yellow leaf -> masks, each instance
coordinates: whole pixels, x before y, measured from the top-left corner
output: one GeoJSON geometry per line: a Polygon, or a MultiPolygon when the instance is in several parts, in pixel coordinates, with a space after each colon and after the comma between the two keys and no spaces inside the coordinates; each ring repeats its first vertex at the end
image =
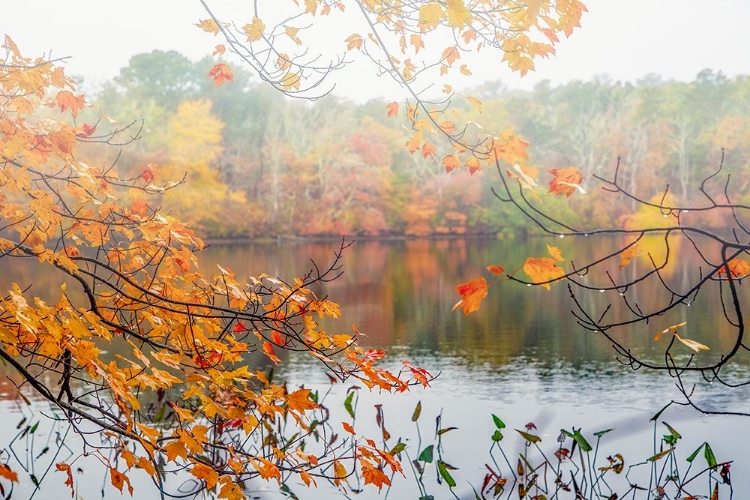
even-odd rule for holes
{"type": "Polygon", "coordinates": [[[472,16],[471,12],[466,7],[463,0],[447,0],[447,7],[448,25],[460,29],[471,24],[472,16]]]}
{"type": "Polygon", "coordinates": [[[224,475],[220,477],[219,481],[222,485],[218,494],[218,498],[221,498],[229,500],[245,500],[246,498],[242,491],[240,487],[232,481],[231,477],[227,475],[224,475]]]}
{"type": "Polygon", "coordinates": [[[710,350],[710,348],[702,344],[697,342],[690,339],[682,338],[675,331],[674,335],[676,339],[697,353],[703,350],[710,350]]]}
{"type": "Polygon", "coordinates": [[[471,76],[472,74],[472,72],[471,72],[466,64],[464,64],[460,66],[460,73],[466,76],[471,76]]]}
{"type": "Polygon", "coordinates": [[[196,24],[196,26],[207,32],[212,34],[217,35],[220,31],[218,24],[212,19],[205,19],[196,24]]]}
{"type": "Polygon", "coordinates": [[[619,269],[622,269],[630,264],[631,260],[637,255],[640,250],[640,244],[636,243],[637,244],[633,244],[627,248],[620,254],[620,258],[619,269]]]}
{"type": "Polygon", "coordinates": [[[265,29],[264,23],[258,18],[254,17],[251,23],[247,24],[242,28],[244,32],[247,36],[247,41],[252,42],[260,40],[262,36],[265,29]]]}
{"type": "Polygon", "coordinates": [[[300,78],[298,74],[290,72],[283,77],[279,83],[284,90],[289,90],[293,89],[298,91],[300,87],[300,78]]]}
{"type": "Polygon", "coordinates": [[[419,25],[422,32],[428,31],[433,29],[439,25],[440,21],[446,17],[443,7],[438,2],[431,2],[421,6],[419,14],[419,25]]]}
{"type": "Polygon", "coordinates": [[[302,43],[301,39],[297,36],[297,32],[298,33],[300,28],[297,28],[289,26],[285,27],[285,32],[288,37],[294,41],[297,45],[301,45],[302,43]]]}
{"type": "Polygon", "coordinates": [[[461,165],[459,159],[454,155],[450,154],[442,158],[441,163],[445,168],[447,172],[451,172],[452,170],[460,168],[461,165]]]}
{"type": "Polygon", "coordinates": [[[562,257],[561,252],[561,250],[557,247],[547,244],[547,249],[550,256],[556,260],[556,261],[561,262],[565,261],[566,259],[562,257]]]}
{"type": "Polygon", "coordinates": [[[474,109],[476,109],[480,114],[482,111],[482,102],[474,97],[468,96],[466,98],[470,103],[474,109]]]}
{"type": "Polygon", "coordinates": [[[541,285],[548,290],[551,288],[549,282],[562,278],[566,273],[562,268],[558,267],[553,259],[544,257],[546,258],[528,258],[523,266],[524,271],[531,279],[533,283],[541,285]]]}
{"type": "Polygon", "coordinates": [[[658,341],[661,337],[663,335],[686,325],[687,321],[674,325],[672,325],[666,328],[660,332],[656,334],[655,338],[654,336],[654,341],[658,341]]]}

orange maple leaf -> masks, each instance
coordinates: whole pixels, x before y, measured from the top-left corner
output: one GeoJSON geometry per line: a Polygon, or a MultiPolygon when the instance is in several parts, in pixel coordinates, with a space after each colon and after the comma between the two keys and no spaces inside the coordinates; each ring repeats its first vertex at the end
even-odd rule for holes
{"type": "Polygon", "coordinates": [[[319,405],[310,399],[309,397],[311,390],[309,389],[300,389],[288,394],[285,398],[289,409],[294,411],[301,412],[308,410],[319,408],[319,405]]]}
{"type": "Polygon", "coordinates": [[[209,33],[216,35],[221,31],[217,23],[212,19],[206,19],[199,22],[194,25],[209,33]]]}
{"type": "Polygon", "coordinates": [[[434,158],[436,154],[436,149],[434,145],[430,143],[426,142],[422,145],[422,154],[423,158],[427,158],[428,156],[432,158],[434,158]]]}
{"type": "Polygon", "coordinates": [[[581,184],[583,179],[581,173],[576,167],[572,166],[560,169],[553,169],[548,172],[554,176],[549,185],[549,193],[564,195],[569,198],[576,190],[583,191],[581,184]]]}
{"type": "Polygon", "coordinates": [[[450,66],[457,60],[460,58],[460,54],[457,48],[455,46],[449,47],[444,50],[442,54],[442,59],[450,66]]]}
{"type": "Polygon", "coordinates": [[[212,76],[217,86],[221,85],[226,81],[233,81],[233,74],[230,67],[224,63],[219,63],[212,67],[207,76],[212,76]]]}
{"type": "Polygon", "coordinates": [[[383,485],[391,486],[391,481],[382,470],[366,462],[361,462],[361,468],[362,474],[365,484],[372,484],[378,487],[379,492],[382,489],[383,485]]]}
{"type": "Polygon", "coordinates": [[[467,315],[479,309],[481,301],[487,296],[487,285],[486,281],[483,277],[479,277],[456,287],[457,292],[463,297],[453,308],[454,310],[460,307],[463,308],[464,314],[467,315]]]}
{"type": "Polygon", "coordinates": [[[352,34],[344,40],[347,44],[347,52],[354,49],[361,50],[363,43],[363,39],[361,35],[357,34],[352,34]]]}
{"type": "Polygon", "coordinates": [[[68,90],[62,90],[56,95],[55,102],[60,108],[60,112],[64,112],[69,109],[75,118],[79,112],[85,105],[85,99],[83,95],[76,96],[68,90]]]}
{"type": "Polygon", "coordinates": [[[206,483],[206,487],[209,491],[217,484],[219,477],[217,472],[211,467],[204,464],[200,463],[195,465],[194,465],[190,472],[193,475],[200,480],[204,480],[206,483]]]}
{"type": "Polygon", "coordinates": [[[559,279],[565,275],[565,271],[557,265],[554,259],[546,257],[542,258],[528,258],[523,266],[524,271],[531,279],[533,283],[538,284],[549,290],[550,286],[549,282],[559,279]]]}
{"type": "Polygon", "coordinates": [[[393,116],[397,116],[399,112],[399,104],[396,102],[392,102],[385,106],[386,107],[388,111],[387,116],[389,118],[393,116]]]}
{"type": "Polygon", "coordinates": [[[741,259],[733,259],[727,262],[727,266],[722,266],[718,272],[718,276],[727,276],[726,267],[728,267],[731,274],[732,278],[741,278],[750,275],[750,264],[747,260],[741,259]]]}
{"type": "Polygon", "coordinates": [[[441,164],[445,167],[447,172],[451,172],[452,170],[460,168],[461,165],[459,159],[455,155],[449,154],[442,159],[441,164]]]}

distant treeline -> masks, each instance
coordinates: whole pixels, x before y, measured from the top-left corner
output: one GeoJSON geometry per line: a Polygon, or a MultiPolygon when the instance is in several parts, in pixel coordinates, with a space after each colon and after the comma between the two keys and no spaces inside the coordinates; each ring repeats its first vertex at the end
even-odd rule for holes
{"type": "MultiPolygon", "coordinates": [[[[95,106],[122,125],[132,122],[131,132],[142,128],[139,139],[124,148],[118,161],[121,169],[136,174],[147,169],[158,184],[185,177],[185,185],[154,200],[167,212],[193,223],[206,237],[247,237],[289,235],[419,235],[514,233],[532,230],[522,216],[493,197],[489,188],[499,180],[493,168],[471,175],[463,170],[447,173],[438,160],[425,159],[404,149],[408,134],[397,119],[386,119],[386,102],[375,101],[359,104],[331,97],[315,102],[288,100],[235,67],[234,82],[218,87],[206,76],[214,61],[207,59],[195,63],[176,52],[154,52],[133,57],[121,74],[96,92],[95,106]]],[[[606,77],[554,87],[543,81],[532,91],[507,90],[501,83],[485,83],[471,93],[483,102],[482,115],[474,117],[490,130],[510,129],[531,143],[532,162],[544,176],[547,170],[574,165],[587,174],[611,177],[619,156],[621,185],[646,198],[660,196],[668,183],[674,200],[686,203],[701,200],[695,183],[717,168],[723,147],[726,152],[725,167],[736,179],[731,187],[735,202],[750,201],[750,77],[729,78],[705,69],[690,83],[666,81],[653,74],[633,84],[612,81],[606,77]]],[[[633,204],[602,191],[589,178],[586,196],[546,201],[547,208],[565,219],[603,225],[633,218],[633,204]]],[[[85,149],[83,161],[104,166],[112,163],[115,150],[94,145],[85,149]]]]}

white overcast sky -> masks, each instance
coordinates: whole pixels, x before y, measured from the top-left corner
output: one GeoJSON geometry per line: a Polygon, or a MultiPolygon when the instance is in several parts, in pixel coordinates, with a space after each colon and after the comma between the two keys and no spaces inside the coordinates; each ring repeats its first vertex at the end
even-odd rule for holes
{"type": "MultiPolygon", "coordinates": [[[[609,74],[616,80],[634,81],[650,73],[659,73],[667,79],[690,80],[703,68],[719,70],[730,76],[750,74],[750,41],[747,34],[747,24],[750,19],[750,0],[583,0],[589,10],[582,20],[582,27],[559,45],[557,57],[537,62],[537,72],[521,78],[495,65],[493,70],[480,71],[474,66],[475,83],[491,79],[500,79],[511,88],[530,88],[539,80],[548,79],[556,84],[578,79],[587,80],[595,75],[609,74]]],[[[178,51],[195,60],[209,54],[218,40],[201,32],[193,24],[206,16],[198,0],[0,0],[0,33],[9,34],[26,55],[72,56],[67,64],[69,74],[83,75],[88,82],[102,82],[116,75],[132,55],[157,49],[178,51]]],[[[386,82],[377,79],[359,67],[341,79],[336,92],[358,100],[381,96],[388,88],[386,82]]],[[[234,4],[237,9],[234,21],[241,25],[250,20],[241,18],[242,4],[249,5],[249,0],[210,0],[218,7],[234,4]]],[[[259,0],[272,8],[278,2],[292,0],[259,0]]]]}

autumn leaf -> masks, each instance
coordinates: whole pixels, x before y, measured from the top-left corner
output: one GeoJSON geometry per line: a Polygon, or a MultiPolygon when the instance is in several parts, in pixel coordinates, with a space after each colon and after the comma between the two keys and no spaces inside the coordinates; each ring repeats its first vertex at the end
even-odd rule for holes
{"type": "Polygon", "coordinates": [[[200,28],[204,31],[211,34],[216,35],[221,31],[217,23],[212,19],[206,19],[201,21],[195,25],[200,28]]]}
{"type": "Polygon", "coordinates": [[[207,76],[211,76],[214,80],[217,86],[221,85],[227,81],[233,81],[233,74],[230,67],[224,63],[219,63],[212,67],[207,76]]]}
{"type": "Polygon", "coordinates": [[[225,45],[221,44],[217,45],[216,46],[214,51],[211,56],[222,55],[225,53],[226,49],[225,45]]]}
{"type": "MultiPolygon", "coordinates": [[[[71,492],[71,497],[75,497],[74,483],[71,469],[69,464],[61,463],[56,463],[56,467],[58,471],[64,472],[67,474],[67,478],[64,484],[70,488],[71,492]]],[[[1,465],[0,469],[7,466],[1,465]]],[[[2,472],[0,472],[0,475],[2,475],[2,472]]],[[[17,478],[14,480],[17,481],[17,478]]]]}
{"type": "Polygon", "coordinates": [[[263,344],[262,350],[267,357],[277,365],[282,361],[276,356],[275,352],[271,343],[266,340],[263,344]]]}
{"type": "Polygon", "coordinates": [[[447,173],[452,171],[452,170],[460,168],[461,164],[459,160],[455,155],[449,154],[444,157],[441,161],[441,163],[445,168],[447,173]]]}
{"type": "Polygon", "coordinates": [[[456,60],[460,59],[460,54],[457,48],[455,46],[449,47],[444,50],[441,57],[450,67],[456,60]]]}
{"type": "Polygon", "coordinates": [[[251,23],[244,25],[242,29],[247,36],[247,42],[253,42],[257,41],[261,39],[265,29],[264,23],[258,18],[254,17],[251,23]]]}
{"type": "Polygon", "coordinates": [[[354,49],[361,50],[363,43],[363,38],[357,34],[353,34],[344,40],[347,44],[347,51],[354,50],[354,49]]]}
{"type": "Polygon", "coordinates": [[[422,155],[425,159],[429,157],[434,159],[434,158],[436,154],[436,150],[435,146],[431,143],[425,142],[422,146],[422,155]]]}
{"type": "Polygon", "coordinates": [[[357,434],[356,433],[351,425],[347,422],[342,422],[342,425],[345,431],[353,435],[357,434]]]}
{"type": "Polygon", "coordinates": [[[436,2],[430,2],[420,7],[419,18],[419,26],[421,31],[423,32],[431,30],[438,26],[441,20],[445,18],[445,13],[442,6],[436,2]]]}
{"type": "Polygon", "coordinates": [[[482,102],[478,99],[475,98],[471,96],[466,96],[466,98],[470,103],[474,109],[478,111],[481,115],[482,109],[482,102]]]}
{"type": "Polygon", "coordinates": [[[746,260],[742,259],[733,259],[728,261],[726,266],[722,266],[719,270],[717,274],[719,276],[727,276],[727,266],[732,277],[735,278],[742,278],[746,276],[750,275],[750,262],[746,260]]]}
{"type": "Polygon", "coordinates": [[[399,112],[399,104],[396,102],[392,102],[387,105],[386,104],[387,112],[387,117],[389,118],[393,116],[397,116],[399,112]]]}
{"type": "Polygon", "coordinates": [[[661,337],[663,335],[671,332],[676,333],[675,330],[684,326],[687,324],[687,320],[678,324],[672,325],[664,329],[658,333],[656,335],[653,340],[658,341],[661,337]]]}
{"type": "Polygon", "coordinates": [[[541,285],[548,290],[550,290],[550,285],[548,282],[562,278],[565,274],[564,270],[557,266],[556,262],[551,258],[528,258],[523,266],[524,271],[531,279],[533,283],[541,285]]]}
{"type": "Polygon", "coordinates": [[[585,192],[581,186],[583,178],[580,172],[576,167],[572,166],[560,169],[553,169],[548,172],[555,177],[550,182],[548,192],[569,197],[578,189],[583,195],[585,192]]]}
{"type": "Polygon", "coordinates": [[[690,339],[680,337],[675,331],[674,336],[677,340],[691,349],[698,354],[702,349],[707,351],[711,349],[710,348],[702,344],[690,339]]]}
{"type": "Polygon", "coordinates": [[[121,472],[114,468],[109,468],[111,484],[122,493],[123,485],[127,483],[127,487],[131,497],[133,493],[133,488],[130,481],[129,477],[125,474],[121,472]]]}
{"type": "Polygon", "coordinates": [[[220,477],[219,481],[222,485],[218,494],[218,498],[222,498],[228,500],[245,500],[246,496],[242,493],[242,489],[238,485],[232,481],[231,477],[227,475],[224,475],[220,477]]]}
{"type": "Polygon", "coordinates": [[[554,259],[559,262],[562,262],[566,260],[566,259],[562,257],[561,250],[557,247],[547,244],[547,246],[548,254],[554,259]]]}
{"type": "Polygon", "coordinates": [[[481,163],[479,159],[475,157],[471,157],[466,160],[465,165],[464,165],[472,175],[477,172],[481,170],[481,163]]]}
{"type": "Polygon", "coordinates": [[[55,102],[59,107],[61,112],[64,112],[69,109],[75,118],[78,114],[78,113],[85,105],[85,99],[83,95],[76,96],[68,90],[63,90],[58,92],[55,98],[55,102]]]}
{"type": "Polygon", "coordinates": [[[197,463],[199,464],[194,465],[190,472],[194,476],[199,479],[206,482],[206,489],[210,490],[217,484],[219,477],[218,473],[214,469],[214,468],[202,463],[197,463]]]}
{"type": "Polygon", "coordinates": [[[320,407],[318,404],[311,400],[309,396],[311,391],[310,389],[301,388],[289,394],[285,398],[289,409],[293,411],[302,412],[309,410],[316,409],[320,407]]]}
{"type": "Polygon", "coordinates": [[[383,471],[367,462],[363,461],[361,463],[361,471],[365,484],[371,484],[378,487],[379,492],[384,485],[390,486],[391,482],[390,480],[383,471]]]}
{"type": "Polygon", "coordinates": [[[471,24],[472,18],[471,12],[467,9],[463,0],[447,0],[447,8],[448,26],[460,29],[471,24]]]}
{"type": "Polygon", "coordinates": [[[486,267],[488,268],[487,269],[491,274],[496,275],[502,275],[505,271],[504,267],[499,265],[490,265],[486,267]]]}
{"type": "Polygon", "coordinates": [[[628,266],[633,258],[639,254],[640,248],[640,243],[635,243],[630,246],[620,253],[620,259],[619,268],[620,270],[628,266]]]}
{"type": "Polygon", "coordinates": [[[462,296],[461,300],[455,304],[452,310],[455,310],[460,307],[463,308],[464,314],[467,315],[479,309],[481,301],[487,296],[487,285],[486,281],[483,277],[479,277],[456,287],[457,292],[462,296]]]}
{"type": "Polygon", "coordinates": [[[10,469],[9,465],[4,464],[0,464],[0,476],[13,482],[18,482],[18,478],[17,473],[10,469]]]}
{"type": "Polygon", "coordinates": [[[285,27],[285,32],[288,37],[294,41],[297,45],[301,45],[302,43],[301,39],[297,36],[298,32],[299,32],[300,28],[288,26],[285,27]]]}

